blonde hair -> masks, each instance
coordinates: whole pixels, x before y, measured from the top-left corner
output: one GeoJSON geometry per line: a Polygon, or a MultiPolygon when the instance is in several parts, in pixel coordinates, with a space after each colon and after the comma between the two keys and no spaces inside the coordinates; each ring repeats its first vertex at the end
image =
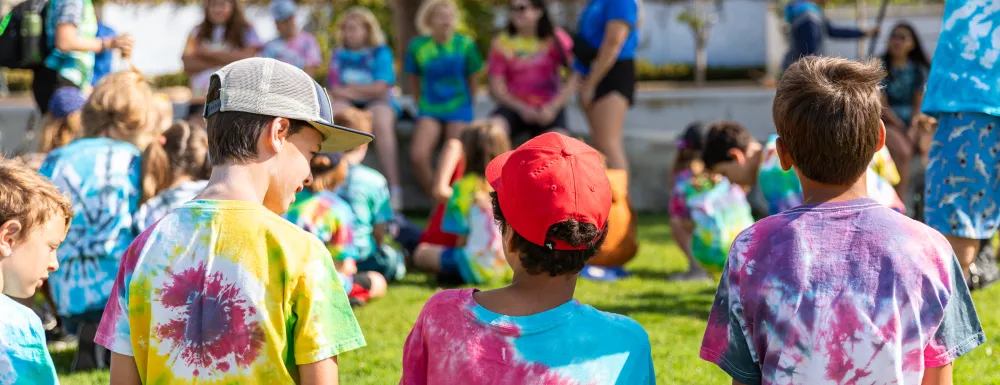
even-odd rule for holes
{"type": "Polygon", "coordinates": [[[312,192],[317,192],[329,190],[333,190],[340,186],[346,179],[348,168],[348,162],[346,157],[341,156],[339,164],[332,164],[331,159],[322,154],[312,157],[311,166],[314,170],[321,168],[328,168],[327,170],[319,173],[314,173],[313,183],[308,187],[312,192]]]}
{"type": "Polygon", "coordinates": [[[38,151],[42,153],[46,153],[52,150],[66,145],[80,136],[83,130],[82,125],[81,113],[77,111],[64,118],[56,118],[50,115],[46,115],[43,125],[41,137],[38,146],[38,151]]]}
{"type": "Polygon", "coordinates": [[[370,134],[372,133],[372,113],[352,107],[348,107],[340,110],[334,115],[334,120],[339,125],[344,126],[359,131],[370,134]]]}
{"type": "Polygon", "coordinates": [[[419,33],[422,35],[428,35],[431,33],[431,29],[428,24],[428,20],[433,13],[439,11],[441,7],[450,7],[455,13],[456,22],[458,17],[457,13],[458,9],[457,6],[453,0],[425,0],[417,12],[415,20],[415,24],[419,33]]]}
{"type": "Polygon", "coordinates": [[[364,24],[368,33],[368,38],[367,45],[370,47],[378,47],[386,44],[386,36],[374,14],[367,8],[360,6],[355,6],[348,9],[338,21],[335,30],[335,39],[340,45],[344,44],[342,37],[342,31],[345,23],[352,18],[356,18],[364,24]]]}
{"type": "Polygon", "coordinates": [[[178,176],[186,175],[196,180],[208,179],[210,173],[207,164],[208,141],[205,129],[198,125],[194,125],[184,121],[177,121],[145,149],[142,158],[142,192],[141,203],[159,194],[173,184],[178,176]]]}
{"type": "Polygon", "coordinates": [[[4,159],[0,158],[0,224],[13,220],[21,222],[22,230],[14,238],[19,239],[27,234],[36,226],[43,225],[53,214],[65,218],[67,227],[74,216],[72,204],[69,198],[63,194],[46,178],[42,176],[20,161],[4,159]]]}
{"type": "Polygon", "coordinates": [[[490,120],[473,122],[460,133],[459,139],[462,143],[465,155],[466,167],[466,173],[472,173],[485,176],[486,166],[496,157],[511,150],[512,146],[507,131],[490,120]]]}
{"type": "Polygon", "coordinates": [[[155,131],[157,114],[150,112],[153,105],[153,94],[150,86],[143,75],[137,71],[123,71],[108,75],[96,86],[82,109],[82,121],[84,136],[91,137],[103,136],[132,143],[143,150],[148,143],[151,131],[155,131]]]}

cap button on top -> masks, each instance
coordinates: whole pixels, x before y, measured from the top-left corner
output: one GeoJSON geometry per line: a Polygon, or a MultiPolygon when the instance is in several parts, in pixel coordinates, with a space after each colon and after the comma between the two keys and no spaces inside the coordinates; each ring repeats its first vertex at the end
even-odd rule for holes
{"type": "Polygon", "coordinates": [[[590,191],[595,192],[596,192],[596,187],[592,186],[590,186],[590,191]]]}
{"type": "Polygon", "coordinates": [[[569,156],[573,154],[568,150],[570,149],[562,149],[562,155],[565,156],[569,156]]]}

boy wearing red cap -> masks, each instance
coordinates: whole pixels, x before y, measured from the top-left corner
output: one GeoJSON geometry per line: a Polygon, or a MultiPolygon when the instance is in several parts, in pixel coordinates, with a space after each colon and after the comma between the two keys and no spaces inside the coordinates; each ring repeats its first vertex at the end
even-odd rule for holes
{"type": "Polygon", "coordinates": [[[452,383],[489,384],[557,383],[562,384],[655,384],[648,335],[636,321],[620,315],[602,312],[573,299],[578,273],[600,247],[607,233],[607,221],[612,201],[610,187],[599,153],[581,142],[557,133],[548,133],[530,140],[517,149],[497,157],[487,166],[486,177],[494,191],[492,195],[494,214],[501,229],[506,259],[515,273],[510,286],[483,292],[473,289],[442,291],[427,301],[404,345],[402,384],[452,383]]]}

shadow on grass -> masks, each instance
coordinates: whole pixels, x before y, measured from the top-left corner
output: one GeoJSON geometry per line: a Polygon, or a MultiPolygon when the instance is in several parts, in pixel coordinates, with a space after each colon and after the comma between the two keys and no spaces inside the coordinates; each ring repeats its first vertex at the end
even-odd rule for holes
{"type": "Polygon", "coordinates": [[[61,375],[69,374],[71,372],[69,370],[72,363],[73,358],[76,348],[55,351],[50,351],[57,373],[61,375]]]}
{"type": "Polygon", "coordinates": [[[714,300],[715,288],[704,288],[696,289],[692,288],[692,292],[678,293],[647,292],[631,295],[626,299],[616,303],[592,302],[593,306],[601,310],[621,314],[632,317],[639,314],[689,317],[703,321],[707,321],[714,300]]]}

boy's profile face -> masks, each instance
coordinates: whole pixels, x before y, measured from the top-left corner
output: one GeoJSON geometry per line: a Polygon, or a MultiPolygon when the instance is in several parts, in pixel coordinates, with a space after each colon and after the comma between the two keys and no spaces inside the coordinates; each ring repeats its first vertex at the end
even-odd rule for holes
{"type": "Polygon", "coordinates": [[[745,152],[735,148],[728,150],[732,160],[715,164],[710,171],[723,175],[732,182],[741,185],[748,185],[753,183],[753,168],[748,161],[745,152]]]}
{"type": "Polygon", "coordinates": [[[66,218],[56,215],[51,215],[44,223],[31,230],[26,234],[20,234],[21,224],[17,221],[9,221],[0,226],[0,245],[5,246],[1,249],[10,252],[0,262],[0,268],[2,275],[3,294],[17,298],[31,298],[48,277],[50,273],[58,269],[57,250],[65,238],[67,231],[66,218]],[[18,230],[13,235],[10,230],[18,230]]]}
{"type": "Polygon", "coordinates": [[[324,137],[312,127],[304,127],[296,133],[288,135],[289,125],[279,129],[273,126],[265,131],[264,135],[269,135],[269,145],[274,153],[270,170],[268,189],[263,200],[263,205],[271,211],[279,215],[283,214],[294,201],[296,194],[302,190],[304,186],[310,184],[312,180],[310,162],[319,150],[324,137]]]}

